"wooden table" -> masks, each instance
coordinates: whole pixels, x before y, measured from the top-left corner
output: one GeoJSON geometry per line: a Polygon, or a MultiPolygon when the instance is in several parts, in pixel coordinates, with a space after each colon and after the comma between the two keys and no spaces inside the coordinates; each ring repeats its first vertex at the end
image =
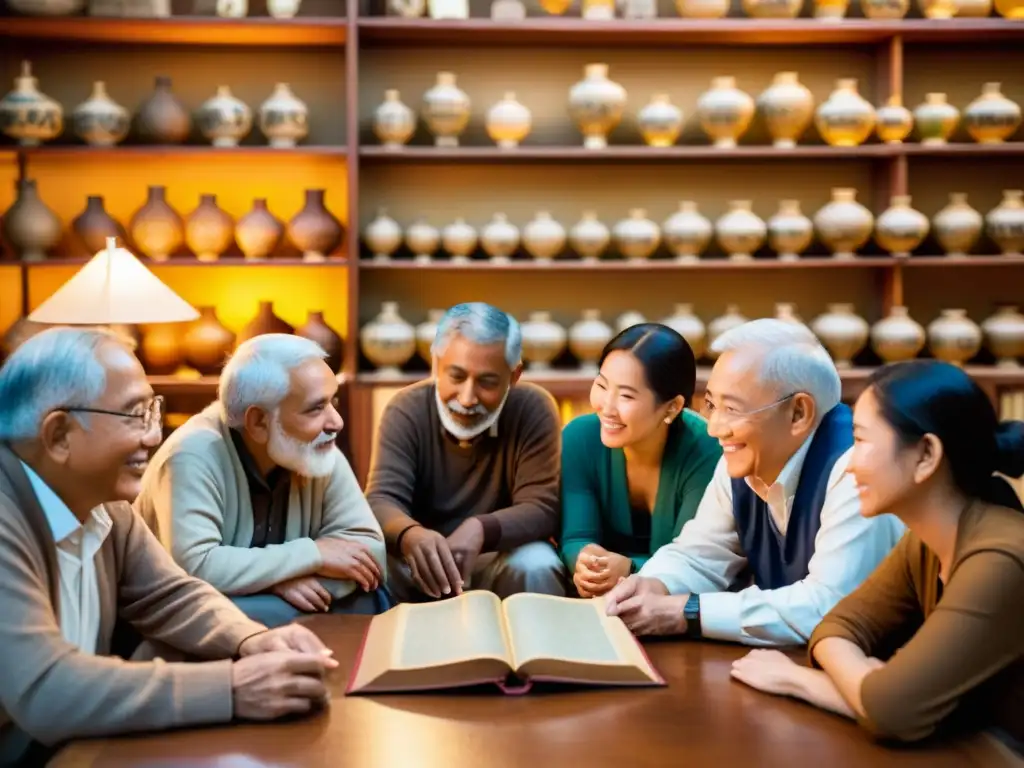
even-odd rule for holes
{"type": "Polygon", "coordinates": [[[939,747],[894,748],[877,745],[853,723],[796,701],[762,694],[730,679],[730,664],[747,649],[725,644],[654,641],[645,644],[651,659],[670,685],[659,689],[595,689],[505,697],[500,692],[361,696],[342,695],[368,617],[324,616],[310,618],[307,623],[333,649],[341,667],[332,672],[332,700],[326,712],[296,721],[185,730],[152,735],[77,742],[66,747],[49,765],[63,768],[285,768],[290,766],[381,768],[572,768],[638,768],[649,766],[784,768],[807,766],[865,768],[959,768],[1022,765],[986,737],[939,747]]]}

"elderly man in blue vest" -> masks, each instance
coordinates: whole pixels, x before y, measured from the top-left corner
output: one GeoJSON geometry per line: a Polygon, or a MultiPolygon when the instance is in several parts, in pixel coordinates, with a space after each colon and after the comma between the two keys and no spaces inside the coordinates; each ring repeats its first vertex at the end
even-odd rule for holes
{"type": "Polygon", "coordinates": [[[711,347],[720,354],[707,385],[704,409],[709,434],[720,440],[724,453],[695,515],[674,541],[660,549],[637,573],[620,582],[607,596],[607,613],[620,616],[635,634],[677,635],[737,642],[753,646],[803,645],[823,616],[843,597],[863,581],[894,546],[903,532],[903,524],[889,514],[870,519],[862,518],[856,484],[846,470],[853,443],[851,409],[841,402],[841,381],[832,360],[805,325],[773,319],[751,321],[720,336],[711,347]]]}

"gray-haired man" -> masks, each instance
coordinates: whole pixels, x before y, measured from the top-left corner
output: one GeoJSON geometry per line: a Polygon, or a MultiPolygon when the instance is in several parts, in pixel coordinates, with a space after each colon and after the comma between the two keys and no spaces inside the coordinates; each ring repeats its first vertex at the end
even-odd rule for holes
{"type": "Polygon", "coordinates": [[[454,595],[467,588],[491,590],[501,597],[523,591],[565,595],[565,571],[549,540],[558,529],[560,450],[560,422],[554,398],[540,387],[518,382],[521,374],[521,333],[518,323],[504,312],[481,302],[453,306],[439,323],[433,348],[433,377],[403,389],[391,399],[381,418],[367,492],[368,501],[382,528],[389,553],[389,587],[396,600],[411,601],[454,595]]]}

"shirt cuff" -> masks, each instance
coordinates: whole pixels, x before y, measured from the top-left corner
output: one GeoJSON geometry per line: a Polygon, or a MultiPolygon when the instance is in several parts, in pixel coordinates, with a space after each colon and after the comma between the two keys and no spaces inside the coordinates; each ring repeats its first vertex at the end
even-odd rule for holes
{"type": "Polygon", "coordinates": [[[500,520],[492,514],[485,514],[477,516],[482,526],[484,534],[484,539],[481,551],[486,552],[494,551],[501,539],[502,531],[500,520]]]}
{"type": "Polygon", "coordinates": [[[742,606],[742,596],[738,593],[728,592],[700,594],[701,625],[703,637],[707,639],[736,642],[742,639],[743,633],[741,620],[742,606]]]}

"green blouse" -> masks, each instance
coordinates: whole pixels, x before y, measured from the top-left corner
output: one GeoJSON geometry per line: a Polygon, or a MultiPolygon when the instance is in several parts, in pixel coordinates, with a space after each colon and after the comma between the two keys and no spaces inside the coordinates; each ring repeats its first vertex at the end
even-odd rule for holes
{"type": "Polygon", "coordinates": [[[595,543],[609,550],[630,557],[638,570],[655,551],[675,538],[685,522],[693,518],[722,452],[719,442],[708,435],[706,421],[692,410],[686,410],[671,425],[662,460],[659,483],[654,509],[649,521],[643,519],[646,510],[636,512],[631,509],[624,451],[605,447],[601,441],[599,419],[595,413],[575,418],[564,427],[562,438],[561,477],[562,529],[560,542],[561,558],[570,572],[574,572],[579,553],[588,544],[595,543]]]}

